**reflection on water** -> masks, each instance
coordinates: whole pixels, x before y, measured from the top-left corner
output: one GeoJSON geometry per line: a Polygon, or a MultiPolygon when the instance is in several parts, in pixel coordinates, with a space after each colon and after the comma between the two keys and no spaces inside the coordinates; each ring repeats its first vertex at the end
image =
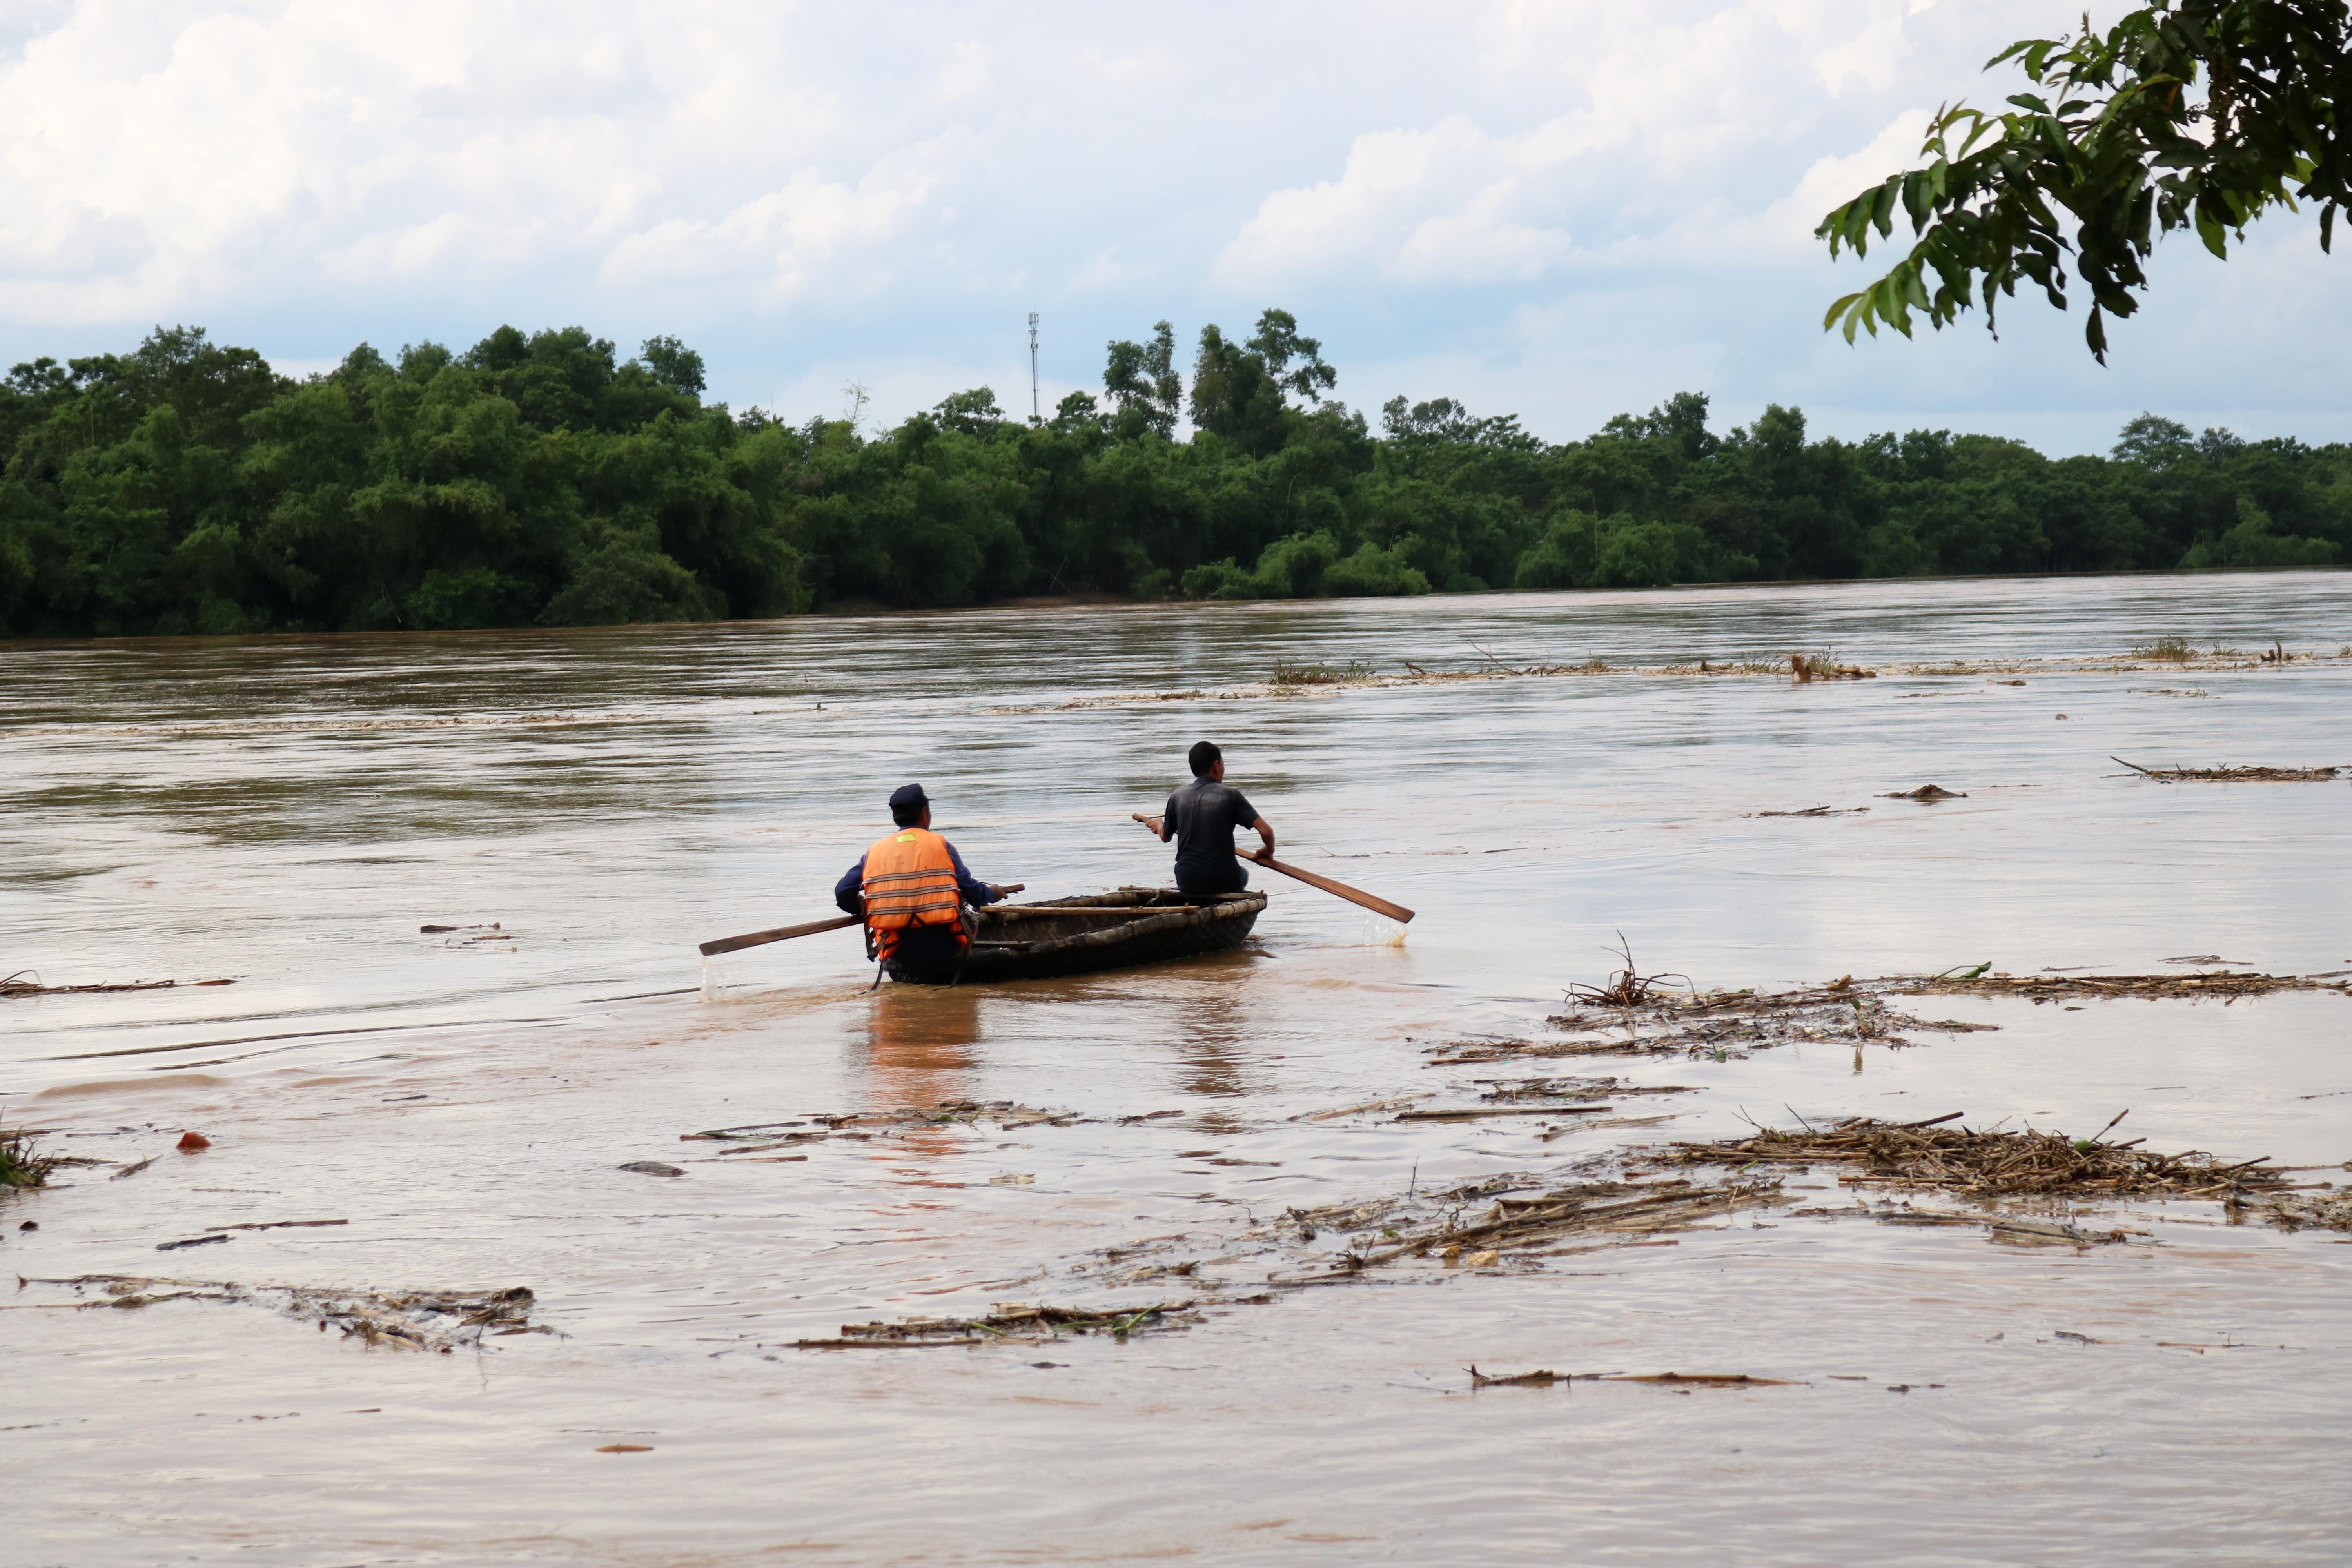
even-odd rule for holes
{"type": "MultiPolygon", "coordinates": [[[[2161,637],[2333,653],[2352,638],[2345,576],[2310,573],[919,616],[644,630],[0,647],[0,965],[57,983],[235,976],[232,987],[0,1000],[0,1094],[77,1165],[49,1191],[0,1201],[0,1262],[31,1280],[103,1273],[404,1289],[530,1283],[553,1336],[494,1337],[474,1360],[369,1352],[227,1300],[81,1313],[38,1282],[0,1304],[9,1562],[606,1562],[1419,1559],[1750,1563],[1886,1562],[2326,1561],[2352,1519],[2327,1476],[2346,1416],[2352,1247],[2239,1225],[2210,1205],[2136,1205],[2117,1218],[2149,1241],[2076,1253],[1778,1209],[1638,1248],[1312,1289],[1265,1278],[1265,1238],[1302,1250],[1290,1213],[1457,1189],[1469,1224],[1500,1181],[1542,1182],[1643,1138],[1731,1136],[1751,1121],[1945,1114],[2092,1131],[2122,1109],[2150,1145],[2329,1167],[2352,1155],[2351,1009],[2335,996],[2042,1007],[1954,997],[1936,1015],[2000,1026],[1904,1049],[1801,1041],[1749,1058],[1561,1060],[1555,1073],[1683,1087],[1551,1135],[1539,1117],[1397,1122],[1414,1095],[1472,1107],[1544,1067],[1429,1068],[1441,1042],[1540,1037],[1563,984],[1635,962],[1723,986],[1993,964],[2147,972],[2199,953],[2305,973],[2352,964],[2352,838],[2344,784],[2155,786],[2106,761],[2340,764],[2352,659],[2168,675],[2095,667],[1837,683],[1621,674],[1220,700],[1282,660],[1655,664],[1805,647],[1856,661],[2102,657],[2161,637]],[[975,872],[1049,896],[1161,879],[1166,858],[1126,817],[1161,800],[1202,734],[1282,831],[1286,857],[1423,910],[1398,946],[1352,908],[1279,879],[1249,948],[1179,966],[992,987],[868,987],[854,931],[818,935],[715,960],[704,999],[696,942],[829,913],[832,879],[876,834],[888,789],[919,777],[975,872]],[[1188,1295],[1221,1304],[1184,1336],[859,1355],[786,1348],[877,1317],[971,1313],[1001,1300],[1148,1303],[1188,1295]],[[732,1158],[682,1133],[952,1102],[1056,1108],[1066,1118],[904,1121],[732,1158]],[[1681,1394],[1632,1384],[1467,1391],[1467,1366],[1751,1373],[1791,1385],[1681,1394]],[[1069,707],[1076,698],[1191,691],[1197,699],[1069,707]],[[1967,795],[1932,805],[1885,797],[1929,782],[1967,795]]],[[[1817,1173],[1796,1204],[1844,1214],[1853,1195],[1817,1173]]]]}
{"type": "Polygon", "coordinates": [[[978,1044],[981,1032],[980,993],[977,988],[891,985],[876,992],[867,1006],[866,1056],[870,1089],[864,1104],[874,1111],[926,1106],[968,1098],[968,1075],[978,1064],[978,1044]]]}

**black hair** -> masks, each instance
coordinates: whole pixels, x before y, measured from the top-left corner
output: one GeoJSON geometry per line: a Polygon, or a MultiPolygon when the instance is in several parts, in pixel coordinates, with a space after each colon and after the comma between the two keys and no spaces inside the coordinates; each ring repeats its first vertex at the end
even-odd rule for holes
{"type": "Polygon", "coordinates": [[[1213,767],[1222,757],[1221,750],[1215,743],[1208,741],[1201,741],[1192,746],[1188,753],[1188,760],[1192,773],[1196,777],[1207,777],[1213,767]]]}
{"type": "Polygon", "coordinates": [[[928,802],[894,805],[890,808],[895,825],[900,827],[907,827],[918,826],[928,802]]]}

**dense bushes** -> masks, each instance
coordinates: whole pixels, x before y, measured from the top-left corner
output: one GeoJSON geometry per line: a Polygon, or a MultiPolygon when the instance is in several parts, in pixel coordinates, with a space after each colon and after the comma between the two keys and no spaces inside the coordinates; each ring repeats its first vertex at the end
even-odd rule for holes
{"type": "Polygon", "coordinates": [[[1559,447],[1445,400],[1388,404],[1377,436],[1360,415],[1323,400],[1335,374],[1286,313],[1268,310],[1246,342],[1204,331],[1187,401],[1167,322],[1147,342],[1110,345],[1103,403],[1078,393],[1041,423],[1009,419],[983,387],[874,436],[822,418],[799,427],[703,402],[703,363],[675,339],[649,340],[633,361],[576,327],[527,336],[505,326],[462,354],[428,342],[389,361],[364,344],[334,371],[297,383],[194,329],[160,330],[130,354],[16,365],[0,391],[0,635],[64,635],[580,624],[779,615],[835,603],[945,605],[1044,593],[1240,598],[1643,586],[1694,581],[2332,563],[2352,547],[2352,449],[2190,431],[2149,415],[2130,422],[2110,458],[2047,458],[2017,441],[1937,432],[1809,442],[1801,413],[1778,406],[1720,436],[1693,393],[1559,447]]]}

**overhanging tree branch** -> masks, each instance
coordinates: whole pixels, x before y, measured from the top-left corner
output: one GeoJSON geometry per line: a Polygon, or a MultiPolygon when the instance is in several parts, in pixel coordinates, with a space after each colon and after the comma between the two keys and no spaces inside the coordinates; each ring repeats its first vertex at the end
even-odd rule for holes
{"type": "Polygon", "coordinates": [[[2106,315],[2130,316],[2148,283],[2143,265],[2159,237],[2191,229],[2215,256],[2226,258],[2230,241],[2272,207],[2319,206],[2321,247],[2329,250],[2337,210],[2352,204],[2352,15],[2346,0],[2156,0],[2107,30],[2016,42],[1987,63],[1987,70],[2015,61],[2039,91],[2011,95],[2008,111],[1988,113],[1958,101],[1938,108],[1921,147],[1927,166],[1895,175],[1828,213],[1815,230],[1832,254],[1890,240],[1898,209],[1917,239],[1878,281],[1832,304],[1823,329],[1910,331],[1914,310],[1939,330],[1979,301],[1994,327],[1998,299],[2035,284],[2056,309],[2067,309],[2068,264],[2093,296],[2085,341],[2104,364],[2106,315]]]}

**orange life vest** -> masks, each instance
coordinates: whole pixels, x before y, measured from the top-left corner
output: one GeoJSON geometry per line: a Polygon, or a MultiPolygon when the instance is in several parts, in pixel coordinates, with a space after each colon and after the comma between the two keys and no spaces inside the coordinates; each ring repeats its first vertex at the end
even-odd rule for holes
{"type": "Polygon", "coordinates": [[[862,879],[866,927],[877,958],[887,960],[895,951],[904,931],[912,926],[953,928],[961,947],[970,942],[963,921],[960,889],[946,839],[924,828],[903,828],[870,847],[864,859],[862,879]]]}

